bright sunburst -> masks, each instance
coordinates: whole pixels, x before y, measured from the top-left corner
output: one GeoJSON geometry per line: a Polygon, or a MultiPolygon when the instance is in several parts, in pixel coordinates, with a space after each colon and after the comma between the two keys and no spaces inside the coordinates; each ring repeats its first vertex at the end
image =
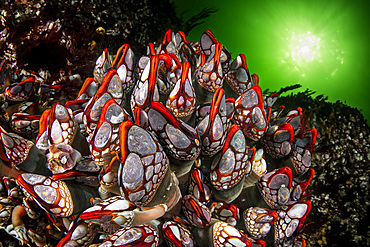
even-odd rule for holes
{"type": "MultiPolygon", "coordinates": [[[[286,52],[286,60],[290,60],[295,66],[294,68],[299,71],[309,63],[314,61],[315,62],[321,62],[321,54],[320,50],[322,41],[321,42],[321,37],[313,34],[310,31],[299,33],[292,31],[287,30],[286,42],[288,44],[286,52]]],[[[304,74],[301,75],[304,76],[304,74]]]]}

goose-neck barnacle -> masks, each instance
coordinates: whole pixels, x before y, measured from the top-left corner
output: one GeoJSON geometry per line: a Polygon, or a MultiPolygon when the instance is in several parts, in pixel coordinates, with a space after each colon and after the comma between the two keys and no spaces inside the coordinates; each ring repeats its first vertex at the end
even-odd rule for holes
{"type": "MultiPolygon", "coordinates": [[[[286,243],[300,242],[298,234],[312,206],[304,193],[314,174],[310,163],[317,132],[307,126],[307,117],[298,111],[279,118],[282,108],[273,107],[277,95],[263,95],[256,75],[249,75],[245,55],[241,54],[233,61],[226,47],[208,29],[201,37],[199,42],[188,42],[184,33],[168,30],[160,45],[149,43],[147,54],[138,58],[128,44],[121,45],[115,56],[106,48],[97,59],[94,68],[83,84],[80,76],[74,75],[65,80],[79,85],[79,92],[68,100],[44,102],[39,107],[39,132],[35,143],[1,128],[0,133],[0,159],[21,173],[17,178],[20,200],[1,190],[1,197],[9,199],[0,202],[2,212],[1,227],[12,226],[17,238],[25,243],[30,239],[40,243],[61,241],[58,246],[100,244],[104,246],[150,246],[165,245],[163,238],[177,246],[190,246],[206,244],[210,246],[265,246],[265,241],[272,244],[270,229],[275,229],[275,246],[282,246],[286,243]],[[38,217],[44,218],[49,230],[60,231],[64,236],[55,234],[51,240],[41,238],[40,224],[30,224],[26,219],[38,217]],[[288,165],[273,171],[264,154],[288,165]],[[247,205],[252,203],[246,195],[262,198],[257,205],[247,205]],[[298,176],[293,178],[293,172],[288,166],[291,159],[298,176]],[[239,210],[246,210],[242,222],[239,218],[239,210]],[[14,220],[9,217],[10,212],[17,213],[14,220]],[[19,231],[19,219],[24,223],[19,231]],[[92,166],[81,160],[89,160],[92,166]],[[35,211],[43,212],[37,217],[35,211]],[[165,237],[159,229],[163,229],[165,237]]],[[[1,100],[8,102],[28,101],[35,93],[35,83],[43,79],[33,75],[4,88],[1,100]]],[[[49,85],[36,95],[41,99],[46,95],[56,97],[63,85],[49,85]]],[[[22,77],[14,71],[12,78],[22,77]]],[[[1,73],[9,73],[3,65],[1,73]]]]}

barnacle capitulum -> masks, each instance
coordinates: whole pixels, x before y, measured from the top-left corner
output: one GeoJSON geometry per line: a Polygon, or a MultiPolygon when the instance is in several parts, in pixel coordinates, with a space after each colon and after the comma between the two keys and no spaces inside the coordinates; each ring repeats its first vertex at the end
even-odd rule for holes
{"type": "Polygon", "coordinates": [[[277,219],[279,215],[275,212],[271,210],[265,208],[255,207],[251,207],[244,211],[243,216],[245,225],[247,230],[252,237],[255,238],[259,239],[264,237],[268,234],[274,223],[277,219]]]}

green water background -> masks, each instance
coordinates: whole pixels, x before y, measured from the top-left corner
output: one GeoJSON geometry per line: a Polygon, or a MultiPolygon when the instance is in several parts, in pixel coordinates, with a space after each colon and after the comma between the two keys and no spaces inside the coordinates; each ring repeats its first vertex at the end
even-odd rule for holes
{"type": "Polygon", "coordinates": [[[206,29],[211,30],[219,41],[226,46],[234,58],[241,53],[245,54],[250,72],[258,74],[260,78],[260,85],[262,89],[278,90],[283,87],[295,84],[302,84],[302,91],[308,88],[318,93],[314,95],[325,94],[330,102],[340,101],[358,109],[363,113],[366,119],[370,119],[369,95],[370,91],[370,62],[370,1],[366,0],[345,1],[341,0],[253,0],[204,0],[174,0],[179,14],[186,10],[182,15],[185,20],[207,7],[219,10],[206,19],[204,24],[197,27],[189,33],[188,40],[198,41],[206,29]]]}

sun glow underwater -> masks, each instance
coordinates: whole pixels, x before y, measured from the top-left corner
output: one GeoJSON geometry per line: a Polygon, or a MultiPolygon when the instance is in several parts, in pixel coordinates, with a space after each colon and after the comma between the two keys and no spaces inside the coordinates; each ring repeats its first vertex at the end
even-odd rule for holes
{"type": "Polygon", "coordinates": [[[362,1],[355,1],[349,5],[347,1],[339,0],[334,2],[313,0],[309,1],[294,1],[290,0],[274,1],[234,1],[230,4],[217,0],[200,2],[193,0],[185,2],[177,0],[176,4],[181,11],[186,11],[185,19],[200,12],[204,8],[213,8],[218,10],[206,18],[202,24],[194,28],[189,34],[189,40],[197,40],[206,29],[210,30],[223,42],[234,58],[240,53],[245,54],[250,71],[259,75],[261,85],[272,91],[278,91],[283,87],[299,84],[303,87],[292,92],[304,91],[308,89],[317,92],[312,96],[321,95],[327,96],[329,102],[339,101],[362,110],[365,118],[370,119],[370,106],[367,102],[367,94],[370,90],[370,84],[366,82],[370,75],[370,71],[366,67],[370,51],[368,34],[360,30],[366,30],[370,22],[370,18],[366,13],[368,4],[362,1]]]}

